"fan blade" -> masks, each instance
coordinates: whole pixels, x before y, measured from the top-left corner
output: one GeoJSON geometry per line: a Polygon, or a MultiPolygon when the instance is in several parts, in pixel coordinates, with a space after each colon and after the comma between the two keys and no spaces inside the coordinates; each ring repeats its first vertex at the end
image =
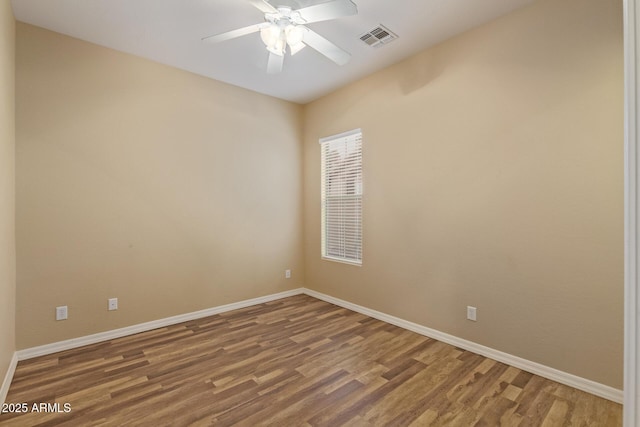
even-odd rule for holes
{"type": "Polygon", "coordinates": [[[350,61],[351,55],[322,36],[306,27],[300,26],[305,30],[303,38],[303,42],[310,47],[314,49],[334,62],[339,65],[343,65],[350,61]]]}
{"type": "Polygon", "coordinates": [[[265,13],[277,13],[277,9],[266,1],[267,0],[246,0],[262,12],[265,13]]]}
{"type": "Polygon", "coordinates": [[[355,15],[358,13],[357,6],[350,0],[334,0],[331,1],[303,8],[296,11],[306,23],[310,23],[333,19],[341,17],[355,15]]]}
{"type": "Polygon", "coordinates": [[[277,55],[270,52],[268,60],[267,71],[268,74],[276,74],[281,72],[283,68],[284,59],[284,55],[277,55]]]}
{"type": "Polygon", "coordinates": [[[209,36],[202,38],[202,41],[209,43],[216,43],[228,40],[246,35],[257,32],[266,27],[270,25],[267,21],[263,23],[257,24],[245,27],[238,29],[215,35],[209,36]]]}

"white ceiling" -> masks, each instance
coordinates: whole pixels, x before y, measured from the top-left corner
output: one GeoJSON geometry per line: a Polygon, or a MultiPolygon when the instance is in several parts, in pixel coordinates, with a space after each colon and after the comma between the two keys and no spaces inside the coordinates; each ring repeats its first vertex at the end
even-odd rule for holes
{"type": "MultiPolygon", "coordinates": [[[[18,20],[90,42],[125,52],[275,97],[299,103],[306,103],[453,36],[532,2],[527,0],[352,0],[358,5],[358,15],[308,25],[312,29],[352,54],[351,62],[343,66],[338,66],[310,48],[304,49],[294,57],[286,56],[283,73],[275,75],[266,74],[267,52],[257,33],[217,44],[201,43],[202,37],[262,22],[264,15],[245,0],[12,0],[15,16],[18,20]],[[382,23],[400,38],[379,48],[372,48],[358,39],[361,35],[382,23]]],[[[307,6],[310,0],[297,0],[307,6]]],[[[328,0],[315,0],[316,4],[328,0]]]]}

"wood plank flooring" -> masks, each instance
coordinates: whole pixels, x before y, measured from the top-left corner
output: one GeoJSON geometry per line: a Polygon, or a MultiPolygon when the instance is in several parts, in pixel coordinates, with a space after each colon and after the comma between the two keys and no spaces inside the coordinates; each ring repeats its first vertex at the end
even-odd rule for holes
{"type": "Polygon", "coordinates": [[[27,403],[28,413],[8,413],[0,416],[1,426],[187,426],[343,426],[621,426],[621,406],[509,366],[304,295],[292,297],[85,347],[19,362],[6,403],[27,403]],[[34,403],[50,403],[47,409],[61,412],[31,412],[34,403]],[[69,404],[71,411],[65,413],[63,404],[69,404]]]}

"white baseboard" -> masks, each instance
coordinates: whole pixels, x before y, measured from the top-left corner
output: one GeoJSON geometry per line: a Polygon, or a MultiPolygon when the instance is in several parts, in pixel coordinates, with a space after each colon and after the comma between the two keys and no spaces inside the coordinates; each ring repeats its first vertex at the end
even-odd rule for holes
{"type": "Polygon", "coordinates": [[[393,316],[355,304],[315,291],[306,288],[302,291],[310,296],[368,316],[446,343],[512,366],[557,382],[592,394],[617,403],[623,403],[623,391],[534,362],[503,352],[433,329],[393,316]]]}
{"type": "Polygon", "coordinates": [[[0,390],[0,397],[6,397],[17,361],[41,356],[151,330],[234,310],[301,294],[305,294],[313,297],[394,325],[515,367],[540,376],[581,390],[617,403],[623,403],[623,391],[534,362],[506,353],[430,328],[312,290],[304,288],[292,290],[194,312],[148,322],[114,330],[17,351],[0,390]]]}
{"type": "Polygon", "coordinates": [[[109,331],[76,338],[17,351],[17,356],[18,360],[24,360],[84,346],[143,332],[201,318],[217,314],[285,298],[304,293],[302,288],[292,290],[215,307],[207,309],[143,323],[109,331]]]}
{"type": "Polygon", "coordinates": [[[16,352],[14,352],[5,376],[0,389],[0,407],[5,403],[9,388],[13,378],[18,361],[18,357],[16,352]]]}

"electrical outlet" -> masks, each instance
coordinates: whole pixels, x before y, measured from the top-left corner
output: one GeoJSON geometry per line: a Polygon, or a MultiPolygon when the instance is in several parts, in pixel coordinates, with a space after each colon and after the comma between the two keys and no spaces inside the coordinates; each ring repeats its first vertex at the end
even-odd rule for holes
{"type": "Polygon", "coordinates": [[[286,279],[290,279],[291,277],[291,270],[287,269],[286,271],[285,269],[285,277],[286,279]]]}
{"type": "Polygon", "coordinates": [[[467,319],[472,321],[476,321],[477,319],[477,307],[467,306],[467,319]]]}
{"type": "Polygon", "coordinates": [[[59,306],[57,307],[56,308],[56,320],[66,320],[68,317],[68,307],[66,306],[59,306]]]}
{"type": "Polygon", "coordinates": [[[118,299],[116,298],[110,298],[108,301],[108,310],[110,311],[117,310],[118,308],[118,299]]]}

